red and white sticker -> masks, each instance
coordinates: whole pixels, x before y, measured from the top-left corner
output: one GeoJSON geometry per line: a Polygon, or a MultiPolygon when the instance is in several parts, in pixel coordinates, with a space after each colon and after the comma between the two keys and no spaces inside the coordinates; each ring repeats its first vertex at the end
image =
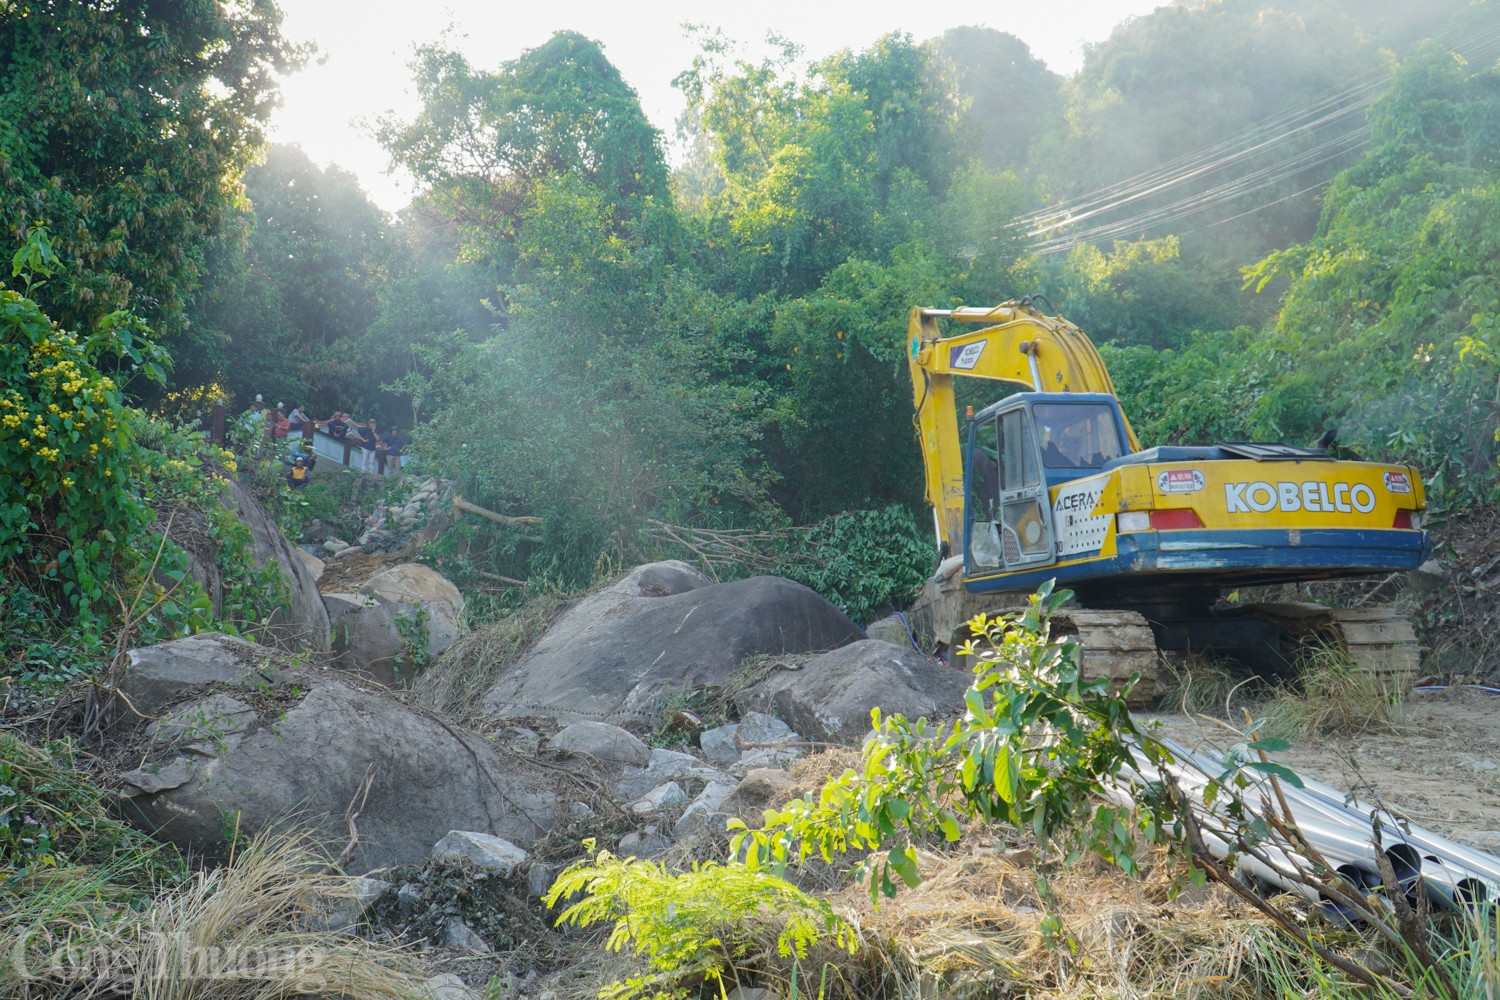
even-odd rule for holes
{"type": "Polygon", "coordinates": [[[1386,471],[1383,475],[1385,487],[1388,492],[1395,494],[1410,494],[1412,490],[1410,479],[1406,473],[1397,471],[1386,471]]]}
{"type": "Polygon", "coordinates": [[[1194,469],[1163,470],[1157,477],[1158,491],[1165,493],[1188,493],[1202,491],[1205,487],[1205,477],[1201,471],[1194,469]]]}

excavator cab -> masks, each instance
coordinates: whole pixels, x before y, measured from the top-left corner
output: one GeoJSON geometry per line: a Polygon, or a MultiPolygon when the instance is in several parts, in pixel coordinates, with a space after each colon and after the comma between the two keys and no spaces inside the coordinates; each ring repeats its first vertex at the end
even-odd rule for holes
{"type": "Polygon", "coordinates": [[[1127,435],[1116,398],[1101,393],[1019,393],[992,405],[971,419],[967,447],[965,529],[966,576],[1044,567],[1055,562],[1058,555],[1054,519],[1071,513],[1053,511],[1048,492],[1061,484],[1099,473],[1107,462],[1125,455],[1127,435]]]}

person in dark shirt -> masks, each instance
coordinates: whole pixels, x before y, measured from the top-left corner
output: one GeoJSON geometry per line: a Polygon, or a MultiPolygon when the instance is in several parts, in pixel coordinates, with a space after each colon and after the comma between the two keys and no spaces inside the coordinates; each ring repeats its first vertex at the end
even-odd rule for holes
{"type": "Polygon", "coordinates": [[[355,430],[357,440],[363,451],[361,466],[361,471],[368,473],[377,473],[378,465],[379,438],[375,419],[371,418],[363,425],[356,425],[355,430]]]}
{"type": "Polygon", "coordinates": [[[386,475],[399,475],[401,466],[401,453],[408,442],[400,427],[396,427],[382,438],[382,445],[386,453],[385,462],[386,475]]]}

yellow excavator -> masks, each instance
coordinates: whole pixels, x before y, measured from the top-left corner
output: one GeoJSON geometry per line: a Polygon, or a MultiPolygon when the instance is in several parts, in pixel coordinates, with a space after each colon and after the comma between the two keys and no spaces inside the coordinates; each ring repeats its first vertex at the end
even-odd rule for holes
{"type": "Polygon", "coordinates": [[[1229,607],[1219,600],[1226,591],[1246,587],[1415,570],[1432,551],[1422,524],[1426,503],[1421,477],[1413,467],[1336,459],[1326,448],[1254,443],[1142,448],[1122,410],[1103,360],[1083,332],[1061,317],[1042,314],[1031,297],[990,308],[913,309],[907,349],[929,501],[933,507],[941,562],[920,603],[939,639],[951,642],[974,612],[995,612],[1006,594],[1028,594],[1048,579],[1075,592],[1078,605],[1061,624],[1081,638],[1089,673],[1121,679],[1138,672],[1137,700],[1149,699],[1159,650],[1215,653],[1244,661],[1260,672],[1286,673],[1301,643],[1315,641],[1340,645],[1363,669],[1408,676],[1417,670],[1420,649],[1410,623],[1385,608],[1334,609],[1302,602],[1229,607]],[[955,391],[955,378],[994,380],[1023,388],[975,413],[969,407],[961,434],[955,391]]]}

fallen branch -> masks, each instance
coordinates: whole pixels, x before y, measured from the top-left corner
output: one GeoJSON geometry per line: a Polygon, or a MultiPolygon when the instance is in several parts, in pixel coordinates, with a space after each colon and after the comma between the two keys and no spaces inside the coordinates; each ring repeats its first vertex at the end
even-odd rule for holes
{"type": "Polygon", "coordinates": [[[452,501],[455,509],[459,511],[473,513],[499,524],[510,526],[525,525],[543,525],[543,518],[532,516],[512,516],[500,514],[467,501],[455,494],[452,501]]]}
{"type": "Polygon", "coordinates": [[[513,578],[493,573],[475,570],[475,574],[483,579],[494,581],[510,585],[523,587],[527,585],[527,581],[513,578]]]}

